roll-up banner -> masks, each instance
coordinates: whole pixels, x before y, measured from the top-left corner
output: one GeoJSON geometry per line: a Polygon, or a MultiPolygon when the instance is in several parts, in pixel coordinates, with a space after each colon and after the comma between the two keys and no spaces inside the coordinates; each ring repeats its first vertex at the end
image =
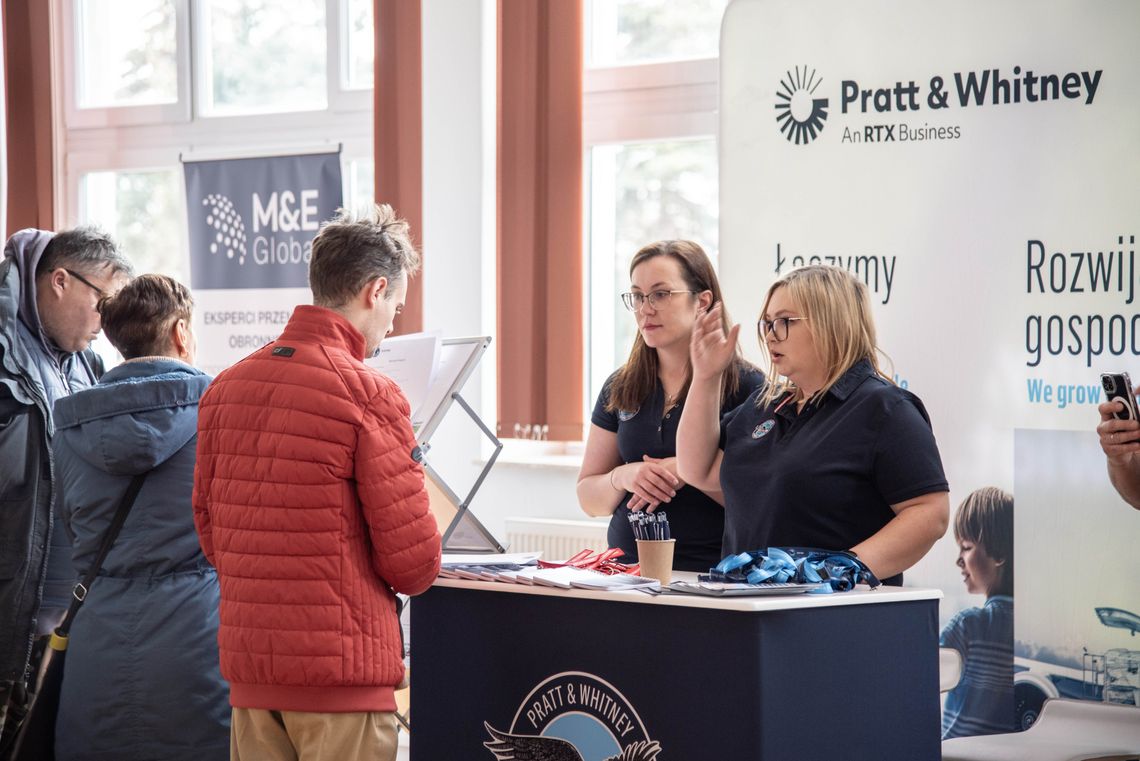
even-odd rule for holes
{"type": "Polygon", "coordinates": [[[198,342],[198,366],[213,375],[279,336],[296,305],[312,303],[307,279],[312,242],[322,222],[330,220],[342,205],[342,183],[339,153],[314,154],[184,162],[190,246],[191,286],[196,300],[195,325],[198,342]]]}
{"type": "MultiPolygon", "coordinates": [[[[1140,269],[1140,65],[1135,32],[1140,29],[1140,4],[1126,0],[993,2],[969,0],[949,6],[879,0],[851,3],[834,0],[737,0],[727,9],[722,32],[720,113],[721,273],[730,312],[744,325],[754,325],[768,285],[794,267],[820,262],[845,267],[869,285],[880,342],[893,364],[894,381],[919,395],[929,410],[951,488],[951,519],[964,498],[979,487],[996,486],[1015,494],[1014,668],[1023,723],[1031,721],[1037,698],[1056,695],[1137,705],[1140,700],[1140,615],[1140,513],[1124,504],[1109,483],[1095,431],[1103,371],[1127,371],[1140,379],[1140,269]]],[[[952,529],[906,577],[907,584],[942,588],[941,625],[986,599],[965,591],[952,529]]],[[[761,356],[754,330],[743,330],[743,346],[754,360],[761,356]]]]}

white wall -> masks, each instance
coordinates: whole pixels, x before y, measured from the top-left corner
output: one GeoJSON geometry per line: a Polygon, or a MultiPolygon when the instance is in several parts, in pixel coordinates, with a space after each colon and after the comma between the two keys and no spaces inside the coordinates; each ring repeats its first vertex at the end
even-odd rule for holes
{"type": "MultiPolygon", "coordinates": [[[[496,53],[494,0],[423,0],[423,96],[424,208],[422,237],[424,252],[424,330],[441,330],[444,336],[492,335],[493,340],[479,371],[461,392],[492,429],[497,417],[494,389],[495,359],[495,201],[496,53]]],[[[571,518],[583,518],[574,493],[577,469],[574,465],[521,464],[505,461],[518,453],[521,447],[508,445],[508,452],[496,464],[470,505],[473,512],[501,541],[505,541],[505,517],[520,515],[571,518]]],[[[458,495],[465,497],[490,451],[485,439],[459,407],[455,406],[434,437],[428,459],[458,495]]]]}

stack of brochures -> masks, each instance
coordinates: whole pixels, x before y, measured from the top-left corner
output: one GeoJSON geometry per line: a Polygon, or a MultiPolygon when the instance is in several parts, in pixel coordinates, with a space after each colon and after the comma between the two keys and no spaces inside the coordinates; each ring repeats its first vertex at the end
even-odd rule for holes
{"type": "Polygon", "coordinates": [[[795,583],[791,582],[777,583],[769,582],[756,584],[714,581],[699,581],[695,582],[675,581],[666,587],[669,591],[674,592],[716,597],[778,595],[829,592],[830,588],[824,583],[795,583]]]}
{"type": "Polygon", "coordinates": [[[566,566],[551,568],[540,568],[537,563],[540,553],[515,553],[513,554],[465,555],[444,554],[439,575],[443,578],[448,578],[532,585],[566,589],[574,588],[610,591],[636,589],[648,591],[659,591],[661,586],[658,580],[625,574],[607,574],[592,570],[566,566]]]}

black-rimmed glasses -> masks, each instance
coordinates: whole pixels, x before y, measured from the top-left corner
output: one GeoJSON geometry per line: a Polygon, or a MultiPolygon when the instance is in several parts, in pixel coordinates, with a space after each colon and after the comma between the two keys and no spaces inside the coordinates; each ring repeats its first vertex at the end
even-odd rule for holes
{"type": "Polygon", "coordinates": [[[760,340],[764,341],[767,335],[771,333],[776,341],[782,341],[787,339],[789,332],[790,323],[808,319],[803,317],[779,317],[772,320],[766,320],[762,319],[758,321],[758,329],[760,340]]]}
{"type": "Polygon", "coordinates": [[[84,277],[78,273],[69,269],[64,268],[64,271],[77,280],[95,291],[100,301],[109,295],[100,288],[92,283],[84,277]]]}
{"type": "Polygon", "coordinates": [[[701,292],[692,290],[662,290],[653,290],[649,293],[635,292],[627,292],[620,294],[622,302],[628,310],[635,312],[642,308],[646,301],[653,310],[660,308],[667,304],[674,294],[683,293],[696,294],[701,292]]]}

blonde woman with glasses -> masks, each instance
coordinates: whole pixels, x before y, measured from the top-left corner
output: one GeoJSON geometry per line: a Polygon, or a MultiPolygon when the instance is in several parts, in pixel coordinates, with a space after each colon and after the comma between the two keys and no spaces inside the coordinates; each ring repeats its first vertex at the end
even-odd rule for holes
{"type": "Polygon", "coordinates": [[[769,359],[768,383],[722,421],[716,401],[723,374],[736,354],[739,325],[726,330],[718,304],[696,320],[690,345],[693,379],[677,436],[679,477],[701,489],[722,489],[725,501],[725,554],[783,546],[849,551],[861,558],[885,583],[902,584],[902,572],[917,562],[946,531],[949,512],[948,487],[929,417],[919,397],[897,386],[881,368],[867,287],[847,271],[831,266],[811,266],[792,271],[769,287],[758,325],[759,339],[769,359]]]}
{"type": "MultiPolygon", "coordinates": [[[[706,571],[720,560],[724,518],[719,485],[702,490],[686,484],[676,471],[677,424],[685,405],[692,376],[689,360],[690,337],[699,315],[722,301],[720,286],[708,257],[698,244],[678,239],[649,244],[636,253],[630,267],[631,289],[621,297],[637,321],[638,331],[628,361],[607,379],[595,406],[577,488],[578,499],[586,514],[611,517],[608,535],[609,546],[624,550],[623,562],[637,562],[636,542],[629,522],[630,511],[666,511],[675,545],[674,566],[677,570],[706,571]]],[[[763,383],[763,375],[734,351],[726,359],[725,383],[714,390],[712,405],[718,410],[731,410],[763,383]]]]}

